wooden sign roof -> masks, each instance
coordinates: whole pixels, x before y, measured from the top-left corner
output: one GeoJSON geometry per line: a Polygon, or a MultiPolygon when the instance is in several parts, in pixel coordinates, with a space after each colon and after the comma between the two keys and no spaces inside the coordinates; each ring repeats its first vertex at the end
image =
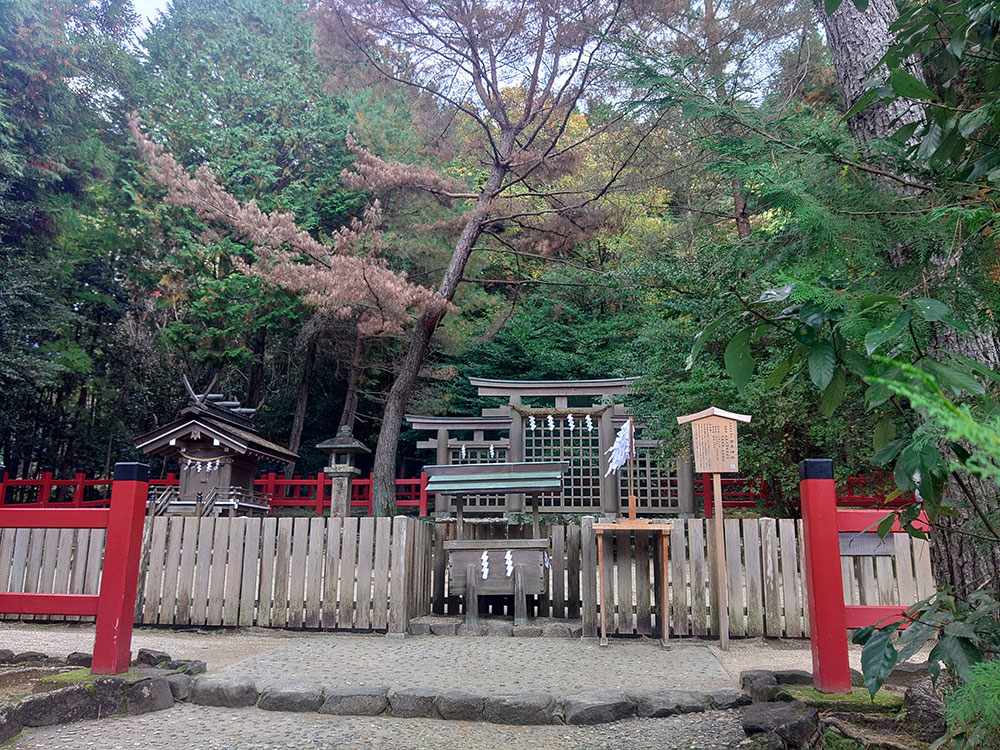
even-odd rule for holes
{"type": "Polygon", "coordinates": [[[702,411],[684,416],[677,416],[677,424],[683,424],[714,416],[721,417],[739,422],[748,423],[751,421],[751,416],[731,412],[714,407],[711,407],[702,411]]]}

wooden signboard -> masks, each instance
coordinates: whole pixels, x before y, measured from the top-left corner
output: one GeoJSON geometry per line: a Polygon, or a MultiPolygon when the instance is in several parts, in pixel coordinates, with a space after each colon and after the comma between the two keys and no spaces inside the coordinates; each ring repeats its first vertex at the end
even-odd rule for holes
{"type": "Polygon", "coordinates": [[[712,587],[716,594],[715,601],[719,604],[716,619],[722,649],[729,651],[728,589],[723,528],[721,473],[738,472],[738,457],[737,426],[739,422],[750,423],[751,417],[711,407],[700,412],[676,418],[679,424],[691,423],[693,452],[696,473],[712,473],[713,493],[713,517],[711,526],[713,554],[711,570],[712,587]]]}
{"type": "Polygon", "coordinates": [[[693,455],[696,473],[715,473],[738,472],[737,422],[726,417],[718,416],[711,416],[692,422],[693,455]]]}

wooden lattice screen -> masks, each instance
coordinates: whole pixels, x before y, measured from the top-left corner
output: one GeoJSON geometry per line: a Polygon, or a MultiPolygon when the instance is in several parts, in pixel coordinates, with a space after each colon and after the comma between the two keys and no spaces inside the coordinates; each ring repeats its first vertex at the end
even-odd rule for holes
{"type": "MultiPolygon", "coordinates": [[[[635,489],[639,511],[648,514],[673,514],[679,512],[679,492],[676,468],[660,464],[656,459],[657,442],[653,441],[636,440],[637,455],[635,461],[635,489]]],[[[623,514],[627,512],[628,500],[628,469],[623,469],[618,472],[619,495],[623,514]]]]}
{"type": "Polygon", "coordinates": [[[558,513],[599,512],[601,507],[601,462],[599,433],[597,428],[587,431],[580,418],[575,419],[575,429],[570,430],[565,417],[554,417],[554,429],[550,430],[545,420],[539,419],[534,430],[525,427],[524,438],[524,461],[567,461],[570,467],[564,476],[563,489],[561,495],[548,495],[543,497],[540,506],[541,511],[558,513]]]}
{"type": "MultiPolygon", "coordinates": [[[[449,464],[456,465],[491,463],[503,463],[507,461],[508,451],[507,446],[493,443],[494,455],[490,457],[489,452],[491,443],[473,442],[465,442],[449,448],[449,464]],[[463,444],[465,448],[465,458],[461,457],[463,444]]],[[[506,495],[496,494],[487,495],[468,495],[463,500],[465,512],[494,512],[499,515],[503,513],[506,501],[506,495]]],[[[454,501],[452,501],[452,510],[454,510],[454,501]]]]}

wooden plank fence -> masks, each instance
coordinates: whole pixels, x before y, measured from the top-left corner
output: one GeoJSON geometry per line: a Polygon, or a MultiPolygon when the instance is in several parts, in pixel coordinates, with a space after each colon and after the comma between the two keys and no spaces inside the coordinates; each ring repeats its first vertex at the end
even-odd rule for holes
{"type": "MultiPolygon", "coordinates": [[[[147,521],[135,622],[169,626],[240,626],[404,632],[412,618],[430,613],[461,614],[462,601],[448,592],[444,541],[455,537],[455,523],[408,518],[224,518],[160,517],[147,521]]],[[[529,601],[529,617],[580,618],[585,636],[597,636],[600,605],[608,612],[609,635],[654,635],[661,629],[659,544],[650,544],[646,534],[605,534],[606,602],[597,603],[597,542],[588,517],[578,525],[541,527],[551,541],[548,593],[529,601]]],[[[729,577],[730,635],[803,637],[809,634],[804,582],[801,520],[763,518],[726,520],[724,527],[729,577]]],[[[0,591],[49,591],[57,593],[97,593],[104,542],[104,530],[58,530],[0,529],[0,591]]],[[[877,553],[842,556],[845,600],[848,604],[905,605],[929,596],[934,590],[927,542],[894,533],[877,553]]],[[[669,591],[672,636],[714,636],[717,632],[710,586],[707,522],[703,519],[677,519],[670,536],[669,591]]],[[[530,526],[466,524],[466,538],[526,538],[530,526]]],[[[510,598],[482,598],[486,614],[513,617],[510,598]]],[[[5,619],[33,619],[27,616],[1,615],[5,619]]],[[[82,619],[47,616],[47,620],[82,619]]]]}
{"type": "MultiPolygon", "coordinates": [[[[413,518],[204,518],[160,517],[147,521],[135,623],[171,626],[247,626],[405,631],[411,619],[430,612],[431,525],[413,518]]],[[[104,530],[67,530],[0,529],[0,591],[33,591],[63,593],[97,593],[103,556],[104,530]]],[[[94,619],[46,616],[47,620],[94,619]]],[[[6,619],[31,619],[27,616],[0,615],[6,619]]]]}
{"type": "MultiPolygon", "coordinates": [[[[597,603],[597,542],[590,518],[583,518],[581,525],[541,527],[552,542],[549,593],[529,599],[529,617],[581,618],[584,636],[598,636],[600,606],[607,610],[608,635],[650,635],[659,633],[662,623],[658,598],[660,569],[658,546],[645,533],[604,535],[606,602],[597,603]]],[[[726,519],[724,526],[727,561],[731,636],[809,637],[809,625],[805,592],[801,520],[762,518],[758,519],[726,519]]],[[[928,543],[902,534],[892,534],[887,541],[896,554],[865,555],[855,554],[842,556],[845,597],[847,604],[912,604],[932,594],[935,586],[930,567],[928,543]]],[[[714,636],[718,631],[708,569],[710,536],[706,519],[677,519],[670,535],[669,570],[670,627],[672,636],[714,636]]],[[[433,550],[433,612],[441,614],[461,614],[462,599],[448,595],[443,541],[455,538],[455,524],[436,523],[433,550]]],[[[466,523],[465,538],[524,538],[531,535],[530,527],[466,523]]],[[[512,602],[500,597],[480,603],[486,615],[513,616],[512,602]]]]}

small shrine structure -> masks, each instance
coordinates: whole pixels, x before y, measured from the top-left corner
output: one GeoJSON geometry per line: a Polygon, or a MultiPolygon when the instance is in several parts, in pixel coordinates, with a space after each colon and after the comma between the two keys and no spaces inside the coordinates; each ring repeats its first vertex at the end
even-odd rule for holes
{"type": "MultiPolygon", "coordinates": [[[[620,378],[564,381],[505,380],[469,378],[481,397],[506,397],[507,405],[482,409],[479,416],[435,416],[410,414],[405,417],[415,430],[434,432],[434,438],[418,441],[417,448],[434,450],[436,465],[566,461],[567,466],[561,491],[542,496],[540,512],[598,514],[615,517],[627,512],[628,493],[626,472],[606,476],[609,448],[630,414],[615,400],[627,394],[637,378],[620,378]]],[[[661,465],[655,457],[658,442],[641,438],[642,424],[638,424],[635,463],[635,490],[639,512],[645,515],[670,515],[694,512],[693,479],[690,457],[678,458],[675,466],[661,465]]],[[[464,496],[464,512],[497,515],[527,511],[524,494],[464,496]]],[[[442,493],[436,493],[434,512],[437,517],[456,514],[455,498],[442,493]]]]}
{"type": "Polygon", "coordinates": [[[221,393],[195,393],[185,377],[184,382],[190,397],[174,421],[133,439],[135,446],[147,454],[154,454],[177,460],[179,465],[179,485],[167,488],[151,502],[150,514],[157,515],[165,513],[206,515],[264,513],[270,508],[267,499],[253,490],[258,460],[262,459],[288,464],[299,458],[296,454],[263,438],[252,424],[256,409],[242,407],[239,401],[226,401],[221,393]]]}

